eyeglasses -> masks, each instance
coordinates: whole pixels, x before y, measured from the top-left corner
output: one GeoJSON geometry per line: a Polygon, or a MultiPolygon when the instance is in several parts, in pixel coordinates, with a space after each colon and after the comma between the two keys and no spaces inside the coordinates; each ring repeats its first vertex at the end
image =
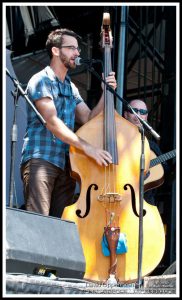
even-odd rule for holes
{"type": "Polygon", "coordinates": [[[72,50],[73,51],[77,50],[80,54],[81,52],[81,48],[73,46],[62,46],[59,48],[67,48],[72,50]]]}
{"type": "MultiPolygon", "coordinates": [[[[132,108],[136,113],[140,113],[140,115],[146,115],[148,112],[148,110],[144,109],[133,108],[132,106],[132,108]]],[[[132,111],[128,111],[132,114],[134,113],[132,111]]]]}

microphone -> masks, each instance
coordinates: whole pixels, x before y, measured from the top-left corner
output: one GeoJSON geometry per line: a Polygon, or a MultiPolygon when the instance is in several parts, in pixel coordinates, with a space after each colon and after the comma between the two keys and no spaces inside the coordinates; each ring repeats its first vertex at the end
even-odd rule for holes
{"type": "Polygon", "coordinates": [[[76,65],[78,66],[83,64],[88,65],[90,65],[94,63],[98,63],[103,62],[101,60],[91,59],[83,59],[79,57],[76,57],[75,62],[76,65]]]}

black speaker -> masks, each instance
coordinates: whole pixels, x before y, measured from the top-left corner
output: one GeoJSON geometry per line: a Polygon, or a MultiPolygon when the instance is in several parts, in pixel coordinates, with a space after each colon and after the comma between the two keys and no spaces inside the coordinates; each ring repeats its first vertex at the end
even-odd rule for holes
{"type": "Polygon", "coordinates": [[[20,209],[6,208],[6,272],[11,273],[16,273],[35,274],[39,269],[39,275],[42,269],[43,270],[49,271],[58,277],[69,278],[83,278],[85,271],[85,260],[76,224],[72,222],[53,217],[45,216],[39,214],[21,210],[20,209]]]}

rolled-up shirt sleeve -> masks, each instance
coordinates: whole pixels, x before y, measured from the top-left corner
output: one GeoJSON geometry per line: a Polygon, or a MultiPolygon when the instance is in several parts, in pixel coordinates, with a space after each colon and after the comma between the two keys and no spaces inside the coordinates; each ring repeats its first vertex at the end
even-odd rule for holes
{"type": "Polygon", "coordinates": [[[46,78],[39,78],[39,76],[33,76],[29,83],[27,87],[27,94],[33,102],[34,101],[35,101],[42,98],[47,97],[48,97],[53,100],[53,97],[51,89],[51,84],[49,79],[45,77],[46,78]]]}

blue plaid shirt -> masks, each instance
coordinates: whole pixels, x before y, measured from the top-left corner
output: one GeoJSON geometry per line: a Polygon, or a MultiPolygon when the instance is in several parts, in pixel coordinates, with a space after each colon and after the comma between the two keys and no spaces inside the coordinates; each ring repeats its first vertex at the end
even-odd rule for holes
{"type": "MultiPolygon", "coordinates": [[[[68,127],[73,131],[74,130],[75,116],[75,110],[76,106],[83,100],[80,95],[78,90],[74,84],[73,84],[70,79],[68,75],[62,83],[55,75],[52,69],[48,66],[38,73],[33,76],[30,80],[27,87],[27,94],[30,100],[33,102],[43,97],[47,97],[51,98],[54,102],[57,111],[57,115],[65,124],[68,127]]],[[[64,169],[65,165],[65,158],[68,153],[69,149],[69,145],[57,138],[41,123],[36,114],[30,106],[31,105],[27,105],[27,127],[26,132],[24,138],[24,142],[22,151],[22,155],[21,164],[27,161],[32,158],[40,158],[45,160],[63,169],[64,169]]]]}

